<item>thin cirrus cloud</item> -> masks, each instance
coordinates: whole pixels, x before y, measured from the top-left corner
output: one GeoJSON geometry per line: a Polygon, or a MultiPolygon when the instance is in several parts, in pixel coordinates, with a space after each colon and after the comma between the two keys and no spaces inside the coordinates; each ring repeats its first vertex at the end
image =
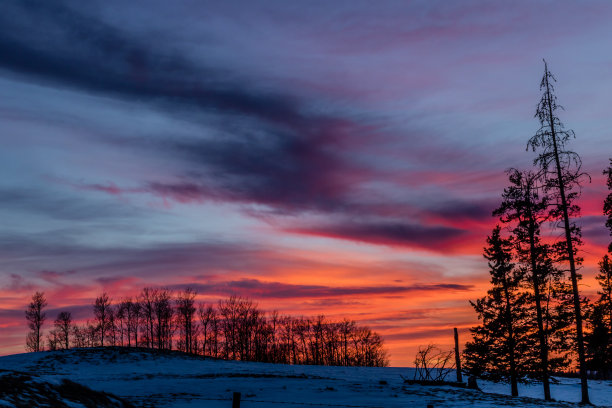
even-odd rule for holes
{"type": "MultiPolygon", "coordinates": [[[[348,296],[381,296],[403,294],[410,292],[416,292],[433,291],[437,292],[448,291],[467,291],[472,289],[473,285],[442,283],[423,285],[401,286],[374,286],[352,287],[336,287],[317,285],[306,285],[290,284],[279,282],[265,282],[255,279],[244,279],[236,281],[214,282],[206,284],[196,283],[188,286],[202,293],[211,293],[228,296],[234,294],[242,296],[264,299],[332,298],[348,296]]],[[[170,288],[177,289],[185,289],[185,285],[170,288]]]]}

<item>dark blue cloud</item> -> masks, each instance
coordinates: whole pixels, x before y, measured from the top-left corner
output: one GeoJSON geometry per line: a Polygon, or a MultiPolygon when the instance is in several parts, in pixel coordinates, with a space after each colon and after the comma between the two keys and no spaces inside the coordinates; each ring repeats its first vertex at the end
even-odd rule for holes
{"type": "Polygon", "coordinates": [[[164,49],[163,43],[135,37],[102,21],[94,15],[88,15],[86,7],[75,8],[75,3],[35,1],[9,2],[9,12],[0,14],[0,68],[62,86],[134,100],[163,103],[167,109],[181,109],[210,110],[255,117],[267,121],[293,126],[305,125],[310,119],[300,113],[300,108],[291,97],[257,90],[225,69],[203,66],[190,61],[188,57],[176,53],[171,49],[164,49]]]}
{"type": "Polygon", "coordinates": [[[380,296],[402,294],[412,292],[468,291],[474,286],[460,284],[446,283],[387,286],[350,286],[346,287],[334,286],[292,284],[279,282],[265,282],[255,279],[241,279],[243,280],[224,281],[171,286],[171,288],[182,290],[188,286],[202,294],[229,295],[235,294],[260,299],[276,298],[280,299],[303,298],[330,298],[344,296],[367,296],[376,295],[380,296]]]}
{"type": "Polygon", "coordinates": [[[290,230],[298,233],[325,236],[384,245],[423,248],[442,252],[447,250],[463,237],[468,235],[468,231],[464,229],[444,226],[420,224],[387,220],[369,221],[354,221],[346,220],[346,221],[328,225],[316,225],[290,230]]]}

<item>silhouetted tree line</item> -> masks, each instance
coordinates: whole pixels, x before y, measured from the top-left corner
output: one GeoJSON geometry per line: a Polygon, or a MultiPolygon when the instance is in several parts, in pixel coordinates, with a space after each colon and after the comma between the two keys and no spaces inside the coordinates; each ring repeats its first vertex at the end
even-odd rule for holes
{"type": "MultiPolygon", "coordinates": [[[[589,310],[589,315],[588,324],[591,331],[586,335],[588,355],[587,367],[592,370],[598,373],[598,377],[605,379],[612,379],[612,262],[609,254],[612,254],[612,241],[608,248],[608,254],[604,255],[602,259],[599,263],[599,272],[596,278],[600,286],[598,293],[598,297],[589,310]]],[[[607,187],[610,192],[607,196],[604,202],[604,213],[607,217],[605,225],[609,230],[612,237],[612,159],[610,159],[610,163],[608,167],[604,172],[607,177],[607,187]]]]}
{"type": "MultiPolygon", "coordinates": [[[[566,130],[555,113],[559,108],[552,84],[556,80],[545,64],[545,72],[541,82],[542,97],[535,112],[541,127],[528,143],[528,148],[538,152],[533,170],[508,169],[509,184],[502,194],[502,203],[493,213],[500,221],[488,238],[484,253],[491,277],[491,286],[485,296],[471,303],[478,315],[481,324],[471,329],[473,339],[467,343],[463,353],[464,369],[470,374],[497,381],[509,381],[513,397],[518,395],[518,382],[534,379],[542,380],[545,399],[550,400],[550,373],[570,370],[577,356],[581,380],[582,402],[588,404],[587,370],[595,370],[600,376],[609,377],[612,364],[612,269],[608,255],[604,255],[597,278],[601,286],[600,295],[593,305],[579,293],[578,286],[581,276],[578,272],[583,260],[578,252],[582,242],[581,228],[575,221],[581,210],[576,201],[580,194],[582,180],[591,179],[581,170],[582,164],[579,155],[567,148],[568,142],[575,137],[573,131],[566,130]],[[583,333],[583,322],[586,318],[587,333],[583,333]]],[[[612,233],[612,192],[605,201],[604,212],[608,217],[607,226],[612,233]]],[[[605,172],[608,176],[608,188],[612,189],[612,162],[605,172]]]]}
{"type": "MultiPolygon", "coordinates": [[[[138,296],[125,298],[114,305],[106,292],[96,298],[93,307],[93,319],[83,324],[75,324],[69,311],[60,312],[46,338],[47,350],[105,346],[142,347],[163,350],[177,349],[183,352],[224,359],[278,363],[353,366],[388,366],[387,354],[380,336],[368,328],[346,319],[340,322],[329,321],[323,315],[312,318],[281,316],[275,311],[268,314],[261,310],[251,300],[234,296],[216,303],[196,303],[196,292],[189,288],[174,295],[167,289],[144,288],[138,296]]],[[[43,293],[36,292],[26,312],[31,331],[27,337],[26,350],[43,351],[41,328],[45,318],[44,309],[47,303],[43,293]]]]}

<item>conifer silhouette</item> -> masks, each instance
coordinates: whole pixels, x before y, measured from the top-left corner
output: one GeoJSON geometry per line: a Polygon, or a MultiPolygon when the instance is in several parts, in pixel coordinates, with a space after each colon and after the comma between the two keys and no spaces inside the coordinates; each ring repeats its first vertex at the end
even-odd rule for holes
{"type": "Polygon", "coordinates": [[[551,199],[551,208],[550,213],[551,219],[564,230],[565,239],[559,242],[556,248],[558,252],[558,259],[569,266],[571,280],[576,329],[576,336],[580,370],[582,403],[589,403],[584,340],[582,321],[581,302],[578,285],[579,276],[577,272],[577,267],[581,260],[577,255],[577,247],[581,242],[581,232],[579,227],[573,222],[571,217],[578,215],[580,208],[573,203],[580,193],[581,181],[586,174],[581,171],[582,162],[579,155],[567,148],[568,142],[575,137],[574,131],[566,129],[556,114],[557,110],[561,108],[554,93],[553,83],[557,81],[548,68],[545,60],[545,72],[541,81],[540,88],[543,93],[537,107],[535,115],[540,123],[540,128],[528,142],[528,147],[535,151],[540,151],[533,163],[540,169],[540,175],[544,182],[544,189],[551,199]]]}

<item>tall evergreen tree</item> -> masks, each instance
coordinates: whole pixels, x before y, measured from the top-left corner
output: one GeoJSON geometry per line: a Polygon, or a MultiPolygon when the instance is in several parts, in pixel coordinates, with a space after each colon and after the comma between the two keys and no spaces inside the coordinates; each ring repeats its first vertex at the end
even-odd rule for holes
{"type": "MultiPolygon", "coordinates": [[[[603,175],[607,175],[607,186],[610,191],[604,202],[604,207],[603,209],[604,213],[607,217],[606,223],[606,227],[610,230],[610,234],[612,237],[612,159],[610,159],[610,164],[607,169],[603,171],[603,175]]],[[[612,253],[612,241],[608,248],[608,252],[612,253]]]]}
{"type": "MultiPolygon", "coordinates": [[[[602,305],[603,311],[607,321],[609,332],[612,333],[612,264],[608,255],[605,255],[600,263],[600,272],[596,277],[602,289],[599,293],[600,297],[599,302],[602,305]]],[[[607,217],[606,226],[610,231],[611,236],[612,234],[612,159],[610,159],[610,166],[603,172],[607,177],[607,186],[610,191],[604,202],[604,213],[607,217]]],[[[608,251],[612,254],[612,242],[608,246],[608,251]]]]}
{"type": "MultiPolygon", "coordinates": [[[[587,345],[589,357],[588,365],[590,369],[598,372],[602,378],[608,379],[610,377],[612,364],[612,261],[607,253],[599,264],[600,268],[600,272],[596,277],[599,283],[601,289],[598,291],[599,297],[594,303],[589,321],[591,331],[587,336],[587,345]]],[[[612,236],[612,158],[610,164],[603,174],[607,176],[607,187],[611,191],[604,201],[603,212],[607,216],[606,225],[612,236]]],[[[608,248],[608,252],[612,253],[612,241],[608,248]]]]}
{"type": "Polygon", "coordinates": [[[514,245],[512,240],[501,236],[501,229],[498,225],[487,239],[487,246],[484,251],[484,256],[487,260],[491,277],[491,287],[483,298],[471,303],[478,315],[481,325],[471,329],[474,340],[467,343],[463,354],[465,362],[464,369],[471,374],[495,381],[510,380],[512,396],[518,396],[518,383],[526,373],[522,370],[529,345],[526,341],[528,327],[526,323],[528,312],[526,308],[527,294],[521,291],[520,284],[523,277],[521,271],[517,269],[512,261],[512,249],[514,245]]]}
{"type": "Polygon", "coordinates": [[[604,323],[607,327],[609,332],[612,333],[612,263],[608,255],[605,255],[599,264],[600,268],[600,271],[596,278],[601,288],[599,292],[598,290],[599,298],[596,304],[602,311],[601,315],[604,323]]]}
{"type": "MultiPolygon", "coordinates": [[[[550,351],[550,334],[555,332],[564,325],[557,319],[561,315],[562,309],[551,308],[551,303],[558,306],[564,302],[556,303],[552,295],[561,293],[560,288],[562,280],[559,272],[553,265],[550,246],[542,242],[541,235],[541,226],[547,219],[548,198],[540,193],[537,175],[530,172],[522,172],[515,169],[508,170],[510,185],[504,190],[502,204],[494,211],[494,215],[498,215],[501,222],[508,224],[515,237],[515,247],[518,260],[527,284],[531,292],[530,301],[533,305],[535,326],[534,339],[539,345],[536,359],[540,361],[533,368],[537,378],[542,380],[545,399],[550,401],[550,380],[551,362],[549,357],[550,351]]],[[[554,363],[559,363],[558,358],[554,363]]]]}
{"type": "Polygon", "coordinates": [[[25,312],[26,320],[27,320],[30,331],[27,335],[26,342],[26,350],[36,352],[43,350],[42,329],[46,316],[44,309],[47,305],[47,303],[44,292],[36,292],[33,296],[25,312]]]}
{"type": "Polygon", "coordinates": [[[599,297],[595,302],[592,309],[589,321],[592,330],[586,336],[589,359],[588,363],[589,369],[597,371],[602,378],[609,378],[612,365],[612,262],[607,254],[599,264],[600,271],[596,278],[600,286],[599,297]]]}
{"type": "Polygon", "coordinates": [[[585,174],[581,172],[581,160],[578,154],[567,149],[566,144],[575,136],[573,130],[565,130],[564,126],[556,115],[556,111],[561,107],[557,102],[552,82],[557,82],[549,70],[545,61],[545,72],[540,85],[543,94],[537,106],[536,115],[540,123],[540,127],[536,134],[528,141],[528,148],[541,151],[533,163],[539,167],[545,183],[546,192],[552,199],[551,217],[560,224],[564,231],[565,239],[557,246],[560,255],[559,259],[568,265],[571,278],[576,330],[576,336],[580,370],[582,398],[582,403],[589,403],[587,376],[585,364],[585,354],[581,307],[581,299],[579,294],[577,269],[580,259],[576,256],[577,246],[580,242],[580,228],[569,218],[578,215],[579,207],[572,202],[578,197],[581,178],[585,174]]]}

